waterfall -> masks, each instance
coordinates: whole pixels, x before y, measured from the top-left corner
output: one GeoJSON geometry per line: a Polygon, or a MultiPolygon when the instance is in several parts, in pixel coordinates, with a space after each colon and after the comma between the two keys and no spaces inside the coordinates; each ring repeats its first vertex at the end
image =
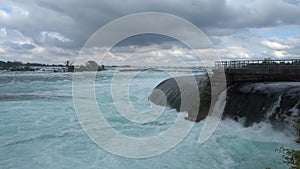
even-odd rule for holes
{"type": "Polygon", "coordinates": [[[216,129],[222,117],[226,103],[227,90],[224,90],[219,96],[215,104],[214,104],[212,112],[206,117],[203,128],[201,130],[199,138],[199,143],[203,143],[206,142],[216,129]]]}
{"type": "MultiPolygon", "coordinates": [[[[269,122],[277,128],[281,128],[285,126],[286,122],[285,118],[289,116],[299,116],[300,108],[300,82],[271,82],[269,83],[245,83],[231,86],[226,92],[221,93],[214,107],[213,112],[208,115],[205,123],[213,128],[211,130],[208,126],[205,130],[212,131],[216,126],[210,124],[217,124],[220,117],[224,118],[228,117],[240,122],[246,126],[250,126],[254,123],[258,123],[262,121],[266,121],[269,122]],[[222,113],[223,108],[224,106],[224,110],[222,113]]],[[[192,103],[188,105],[191,105],[199,99],[190,94],[189,81],[187,81],[188,77],[178,77],[165,80],[155,87],[154,92],[149,97],[150,101],[158,105],[174,108],[178,111],[180,110],[181,103],[192,103]],[[180,90],[176,82],[180,82],[181,89],[180,90]],[[155,92],[156,90],[160,90],[160,92],[155,92]],[[167,99],[160,99],[165,98],[167,99]]],[[[196,79],[198,85],[198,89],[201,93],[201,89],[205,80],[205,76],[198,76],[196,79]]],[[[188,112],[189,108],[185,107],[184,111],[188,112]]],[[[203,138],[207,134],[203,133],[203,138]]]]}

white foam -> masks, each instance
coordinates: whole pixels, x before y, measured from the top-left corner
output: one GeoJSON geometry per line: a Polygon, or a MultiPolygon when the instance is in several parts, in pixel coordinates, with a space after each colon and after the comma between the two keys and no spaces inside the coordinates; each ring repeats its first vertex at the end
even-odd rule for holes
{"type": "MultiPolygon", "coordinates": [[[[207,142],[203,144],[199,144],[198,137],[203,126],[204,122],[197,123],[186,138],[174,148],[164,154],[152,158],[142,159],[131,159],[116,156],[105,151],[92,142],[82,130],[77,120],[73,107],[71,98],[67,97],[59,100],[52,98],[36,100],[0,102],[0,111],[1,115],[0,128],[1,133],[0,140],[1,144],[0,149],[0,164],[1,168],[72,168],[126,168],[130,169],[149,168],[201,168],[205,169],[218,168],[264,168],[268,167],[275,168],[284,168],[285,166],[278,164],[282,160],[279,154],[274,151],[281,145],[296,146],[293,142],[294,136],[288,135],[282,132],[275,131],[270,124],[263,122],[246,128],[241,124],[229,119],[222,120],[217,129],[212,135],[207,142]]],[[[116,129],[125,134],[136,134],[141,137],[145,137],[161,133],[167,129],[172,123],[177,114],[176,110],[166,109],[166,113],[159,118],[157,123],[139,124],[135,124],[127,123],[115,110],[109,96],[110,87],[108,78],[110,78],[112,71],[108,72],[100,72],[101,76],[105,76],[105,80],[96,79],[102,83],[96,91],[99,103],[103,108],[106,117],[111,120],[111,125],[116,129]]],[[[59,81],[52,82],[42,81],[38,83],[30,82],[23,83],[19,81],[17,76],[15,80],[18,86],[10,85],[0,80],[0,85],[7,87],[0,89],[3,94],[14,94],[16,87],[20,93],[27,93],[30,91],[37,93],[50,93],[52,89],[55,89],[54,96],[70,95],[71,91],[71,81],[65,81],[62,83],[59,81]]],[[[134,85],[137,89],[131,91],[133,96],[143,97],[143,89],[154,86],[158,83],[159,79],[163,80],[167,78],[158,72],[144,73],[141,80],[136,80],[134,85]]],[[[133,103],[141,109],[149,106],[147,99],[132,99],[133,103]]],[[[41,74],[38,76],[57,76],[61,78],[66,75],[60,74],[41,74]]]]}

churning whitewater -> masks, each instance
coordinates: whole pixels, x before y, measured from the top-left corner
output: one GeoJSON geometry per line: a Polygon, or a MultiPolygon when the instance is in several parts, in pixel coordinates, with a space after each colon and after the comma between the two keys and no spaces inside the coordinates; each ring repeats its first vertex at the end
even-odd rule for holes
{"type": "MultiPolygon", "coordinates": [[[[102,149],[98,146],[86,135],[77,118],[72,101],[72,73],[48,73],[38,72],[34,73],[16,72],[1,72],[0,77],[0,164],[4,168],[58,168],[105,168],[109,169],[122,168],[134,169],[147,168],[186,168],[217,169],[264,168],[268,167],[275,168],[288,168],[285,164],[281,163],[281,155],[274,151],[283,145],[291,147],[297,146],[293,143],[294,137],[286,132],[276,131],[269,122],[265,121],[255,123],[249,127],[245,127],[242,123],[228,119],[222,120],[217,129],[209,140],[203,144],[198,143],[199,133],[205,122],[196,123],[187,136],[174,148],[158,156],[141,159],[134,159],[117,156],[102,149]]],[[[111,83],[114,70],[97,72],[95,91],[98,105],[107,121],[113,128],[123,134],[134,137],[148,137],[159,134],[169,128],[177,117],[178,113],[176,109],[166,108],[160,116],[153,121],[145,123],[135,123],[124,118],[115,107],[111,93],[111,83]]],[[[145,112],[155,105],[149,102],[148,97],[154,88],[164,80],[170,78],[169,74],[159,71],[145,71],[137,74],[129,87],[129,93],[131,104],[138,110],[145,112]]],[[[120,80],[125,79],[136,72],[119,72],[120,80]]],[[[120,97],[116,100],[126,109],[126,99],[120,97]]],[[[177,71],[176,76],[189,75],[186,73],[177,71]]],[[[120,83],[118,87],[123,88],[128,84],[120,83]]],[[[84,76],[89,72],[80,72],[84,76]]],[[[188,115],[184,111],[179,114],[188,115]]],[[[127,145],[117,145],[121,148],[127,145]]]]}

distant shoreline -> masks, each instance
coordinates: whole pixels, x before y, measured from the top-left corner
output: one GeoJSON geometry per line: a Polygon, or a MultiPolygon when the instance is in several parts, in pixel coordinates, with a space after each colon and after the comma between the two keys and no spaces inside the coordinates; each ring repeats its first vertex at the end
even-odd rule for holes
{"type": "Polygon", "coordinates": [[[50,64],[34,63],[26,62],[28,63],[23,63],[19,61],[11,61],[3,62],[5,61],[0,61],[0,70],[4,71],[15,72],[39,71],[52,72],[74,72],[76,67],[76,71],[96,71],[94,70],[100,71],[105,70],[104,65],[99,65],[94,61],[89,61],[85,63],[85,65],[74,66],[72,62],[68,61],[66,61],[64,65],[62,64],[50,64]]]}

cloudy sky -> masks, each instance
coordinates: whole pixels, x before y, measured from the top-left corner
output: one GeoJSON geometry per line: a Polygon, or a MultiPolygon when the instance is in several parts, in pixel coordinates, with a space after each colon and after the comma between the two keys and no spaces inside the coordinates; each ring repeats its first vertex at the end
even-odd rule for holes
{"type": "MultiPolygon", "coordinates": [[[[185,19],[195,25],[207,35],[216,51],[222,59],[262,59],[268,57],[280,59],[291,58],[300,58],[300,0],[183,0],[106,0],[62,0],[58,1],[52,0],[0,0],[0,61],[15,60],[26,62],[63,63],[67,60],[75,61],[82,47],[93,33],[106,24],[120,17],[135,13],[148,12],[160,12],[175,15],[185,19]]],[[[130,58],[139,64],[147,62],[159,61],[160,63],[171,64],[172,58],[179,57],[184,60],[192,60],[193,54],[188,48],[175,39],[159,35],[141,35],[126,39],[113,48],[106,57],[104,64],[117,64],[124,61],[124,57],[130,58]]],[[[100,53],[105,51],[105,45],[103,49],[99,48],[94,53],[100,53]]]]}

